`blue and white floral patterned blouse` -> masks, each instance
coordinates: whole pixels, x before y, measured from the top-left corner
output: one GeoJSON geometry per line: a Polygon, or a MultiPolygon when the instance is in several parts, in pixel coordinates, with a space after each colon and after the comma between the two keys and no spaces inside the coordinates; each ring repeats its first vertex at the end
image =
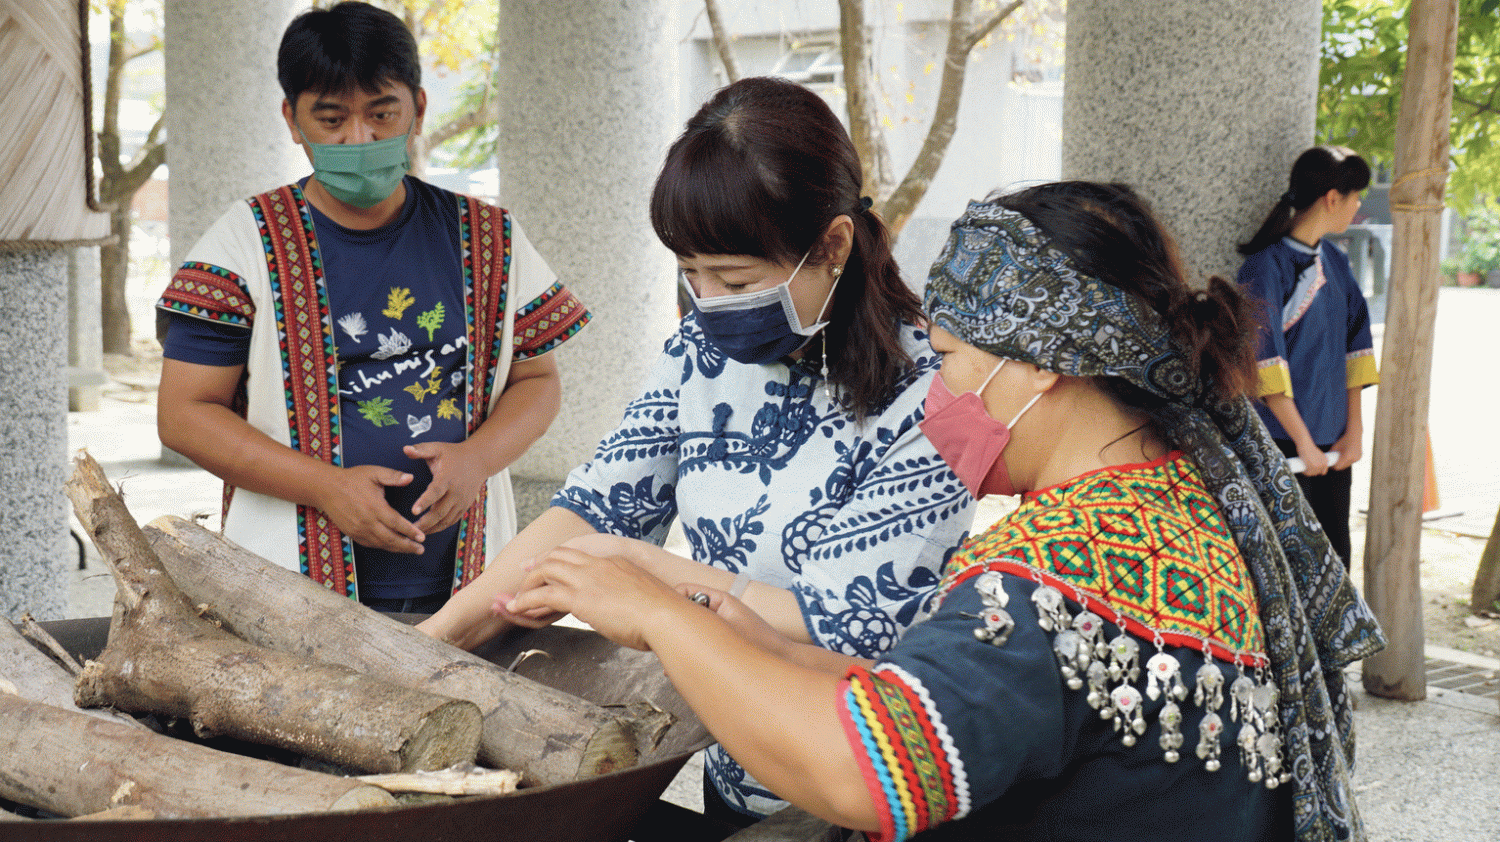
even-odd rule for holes
{"type": "MultiPolygon", "coordinates": [[[[628,406],[619,427],[602,441],[591,461],[572,472],[552,503],[576,513],[602,532],[662,543],[676,515],[697,560],[735,573],[746,569],[754,580],[790,590],[799,601],[811,640],[828,649],[862,657],[875,657],[891,648],[937,585],[942,562],[964,538],[973,518],[973,500],[918,428],[923,402],[939,361],[920,329],[904,326],[904,345],[917,364],[900,386],[900,394],[879,414],[858,422],[830,404],[817,366],[808,362],[747,365],[726,358],[703,334],[690,314],[667,343],[640,396],[628,406]]],[[[781,805],[716,747],[709,751],[707,769],[727,803],[743,812],[764,813],[781,805]]]]}

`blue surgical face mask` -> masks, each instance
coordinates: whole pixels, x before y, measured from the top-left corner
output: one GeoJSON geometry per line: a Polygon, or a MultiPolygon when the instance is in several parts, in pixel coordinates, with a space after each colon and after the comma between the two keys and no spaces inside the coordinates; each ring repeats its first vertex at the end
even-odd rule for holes
{"type": "Polygon", "coordinates": [[[309,142],[298,126],[298,131],[312,153],[314,176],[335,199],[362,209],[372,207],[392,195],[411,165],[407,142],[410,132],[394,137],[358,144],[323,144],[309,142]]]}
{"type": "MultiPolygon", "coordinates": [[[[824,320],[803,327],[788,287],[808,258],[806,253],[787,281],[770,288],[750,293],[699,298],[684,274],[679,274],[697,312],[698,323],[708,338],[729,358],[745,364],[763,364],[773,362],[800,349],[828,323],[824,320]]],[[[836,278],[819,310],[820,314],[827,306],[838,284],[836,278]]]]}

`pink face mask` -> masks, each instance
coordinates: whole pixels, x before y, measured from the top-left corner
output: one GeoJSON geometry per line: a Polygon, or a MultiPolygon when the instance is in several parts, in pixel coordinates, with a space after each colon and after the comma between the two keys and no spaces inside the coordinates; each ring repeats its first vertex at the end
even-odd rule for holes
{"type": "Polygon", "coordinates": [[[1011,495],[1015,493],[1001,454],[1011,437],[1011,428],[1039,399],[1042,393],[1038,393],[1005,425],[989,415],[981,397],[983,391],[1007,360],[1002,359],[977,389],[955,396],[947,386],[940,373],[934,378],[925,401],[924,418],[918,425],[954,473],[976,499],[988,494],[1011,495]]]}

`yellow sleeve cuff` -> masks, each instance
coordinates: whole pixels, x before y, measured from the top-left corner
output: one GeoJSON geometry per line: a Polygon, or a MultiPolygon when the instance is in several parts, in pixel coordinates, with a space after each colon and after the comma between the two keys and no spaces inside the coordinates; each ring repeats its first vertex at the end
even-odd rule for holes
{"type": "Polygon", "coordinates": [[[1293,392],[1289,367],[1285,361],[1279,357],[1260,361],[1258,365],[1259,385],[1258,396],[1263,397],[1273,394],[1284,394],[1292,398],[1293,392]]]}
{"type": "Polygon", "coordinates": [[[1346,355],[1346,388],[1359,388],[1379,384],[1379,377],[1372,350],[1367,349],[1346,355]]]}

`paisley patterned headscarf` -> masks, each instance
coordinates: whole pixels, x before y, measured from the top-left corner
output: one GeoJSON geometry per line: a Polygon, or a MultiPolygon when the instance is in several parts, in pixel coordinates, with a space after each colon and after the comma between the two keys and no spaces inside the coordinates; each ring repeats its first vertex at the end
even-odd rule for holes
{"type": "Polygon", "coordinates": [[[1160,430],[1195,462],[1220,506],[1254,580],[1273,673],[1279,689],[1279,711],[1293,783],[1294,823],[1298,840],[1361,839],[1365,834],[1349,788],[1354,746],[1352,709],[1342,669],[1384,647],[1385,641],[1372,613],[1356,592],[1270,436],[1246,397],[1224,400],[1196,376],[1194,363],[1177,347],[1162,316],[1136,296],[1085,274],[1023,215],[991,202],[973,202],[956,222],[926,285],[924,307],[933,323],[978,349],[1064,375],[1119,377],[1167,402],[1151,413],[1160,430]]]}

